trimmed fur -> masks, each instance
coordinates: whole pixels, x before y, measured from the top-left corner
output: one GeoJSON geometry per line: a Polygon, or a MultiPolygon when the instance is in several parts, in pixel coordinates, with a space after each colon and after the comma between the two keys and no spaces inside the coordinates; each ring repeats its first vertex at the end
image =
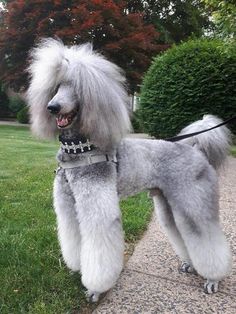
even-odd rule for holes
{"type": "MultiPolygon", "coordinates": [[[[231,142],[231,134],[229,130],[226,126],[222,126],[215,129],[184,140],[182,142],[190,145],[195,146],[205,154],[209,161],[212,166],[216,169],[220,168],[224,162],[227,156],[231,142]]],[[[223,122],[222,120],[212,115],[205,115],[202,120],[197,121],[184,128],[179,135],[182,135],[196,132],[210,128],[223,122]]]]}
{"type": "MultiPolygon", "coordinates": [[[[57,132],[55,116],[48,113],[47,105],[60,105],[60,115],[77,111],[77,116],[67,128],[61,131],[66,138],[71,139],[82,134],[90,139],[97,147],[91,154],[101,154],[105,151],[111,155],[117,154],[118,164],[104,162],[68,169],[59,169],[54,182],[54,205],[57,218],[59,240],[64,260],[68,267],[74,271],[81,271],[83,283],[88,290],[88,296],[97,301],[99,294],[111,288],[115,283],[122,269],[124,245],[119,199],[149,189],[154,200],[155,209],[161,225],[169,238],[174,250],[190,269],[194,268],[202,276],[208,280],[204,288],[208,293],[218,291],[218,281],[228,276],[231,269],[231,253],[219,221],[219,209],[218,180],[216,171],[226,159],[231,134],[225,126],[177,143],[173,143],[160,140],[145,140],[124,138],[131,128],[127,106],[128,98],[124,85],[125,79],[120,69],[100,55],[93,51],[91,45],[67,47],[57,40],[48,39],[43,41],[31,52],[32,63],[29,69],[32,78],[28,93],[33,133],[41,137],[53,137],[57,132]]],[[[200,121],[195,122],[183,130],[180,134],[190,133],[211,127],[221,122],[217,117],[207,116],[200,121]]],[[[58,162],[88,159],[90,152],[75,155],[66,153],[61,148],[57,156],[58,162]]]]}

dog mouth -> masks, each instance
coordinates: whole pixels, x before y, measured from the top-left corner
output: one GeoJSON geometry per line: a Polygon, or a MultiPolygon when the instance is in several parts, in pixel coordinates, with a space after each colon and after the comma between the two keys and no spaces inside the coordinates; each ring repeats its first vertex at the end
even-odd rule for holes
{"type": "Polygon", "coordinates": [[[74,110],[66,114],[60,114],[56,117],[57,127],[60,128],[65,128],[69,126],[74,122],[74,121],[77,113],[78,112],[74,110]]]}

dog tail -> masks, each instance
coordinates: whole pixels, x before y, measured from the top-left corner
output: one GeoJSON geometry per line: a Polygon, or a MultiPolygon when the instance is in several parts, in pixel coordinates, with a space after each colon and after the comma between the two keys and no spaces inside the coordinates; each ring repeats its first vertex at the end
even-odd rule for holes
{"type": "MultiPolygon", "coordinates": [[[[207,158],[209,162],[215,169],[219,169],[224,163],[228,154],[231,142],[231,133],[229,129],[225,125],[195,136],[185,139],[180,142],[182,142],[195,147],[203,152],[207,158]]],[[[184,128],[179,135],[183,135],[185,134],[197,132],[206,129],[211,128],[223,122],[222,120],[215,116],[211,115],[205,115],[202,120],[197,121],[184,128]]]]}

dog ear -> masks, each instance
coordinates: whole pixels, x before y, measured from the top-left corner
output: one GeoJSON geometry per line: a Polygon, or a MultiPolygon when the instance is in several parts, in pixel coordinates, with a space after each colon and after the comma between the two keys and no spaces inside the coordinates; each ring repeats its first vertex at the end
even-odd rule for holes
{"type": "Polygon", "coordinates": [[[80,106],[80,121],[79,125],[80,131],[88,137],[97,146],[101,149],[107,151],[115,147],[131,128],[128,109],[129,100],[125,85],[125,78],[121,69],[107,60],[102,56],[91,49],[91,45],[83,45],[75,48],[74,52],[78,54],[78,63],[73,65],[73,69],[70,75],[72,78],[74,89],[77,95],[80,106]]]}
{"type": "Polygon", "coordinates": [[[64,58],[64,46],[60,41],[52,39],[42,39],[39,43],[36,48],[32,49],[30,54],[31,60],[28,70],[31,78],[29,87],[27,93],[27,97],[29,108],[32,133],[41,138],[53,138],[57,132],[57,128],[55,120],[47,110],[47,106],[57,86],[64,74],[67,63],[64,58]]]}
{"type": "Polygon", "coordinates": [[[128,110],[129,99],[125,87],[125,79],[121,69],[114,64],[108,61],[101,55],[93,51],[91,44],[68,47],[64,46],[62,42],[52,39],[43,39],[31,52],[31,64],[28,70],[31,76],[30,85],[27,94],[28,102],[30,109],[31,124],[33,133],[42,138],[52,138],[57,132],[57,128],[55,120],[48,112],[46,108],[49,101],[52,97],[57,86],[62,80],[69,81],[72,83],[80,105],[80,118],[79,131],[91,139],[90,140],[102,150],[108,150],[116,146],[125,135],[130,131],[131,127],[128,110]]]}

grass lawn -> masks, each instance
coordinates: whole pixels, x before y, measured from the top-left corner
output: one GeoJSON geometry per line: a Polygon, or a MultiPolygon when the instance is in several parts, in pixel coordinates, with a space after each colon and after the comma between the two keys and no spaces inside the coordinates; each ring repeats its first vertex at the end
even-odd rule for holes
{"type": "Polygon", "coordinates": [[[232,156],[236,157],[236,145],[234,145],[233,147],[232,145],[231,152],[232,156]]]}
{"type": "MultiPolygon", "coordinates": [[[[81,284],[79,274],[71,274],[62,261],[57,240],[55,218],[52,206],[52,184],[54,177],[53,171],[56,167],[55,154],[58,147],[58,142],[38,141],[32,138],[27,127],[0,126],[0,242],[0,314],[17,314],[22,313],[39,314],[54,314],[75,313],[88,306],[84,297],[84,289],[81,284]]],[[[136,197],[132,197],[121,203],[126,241],[133,242],[143,233],[151,216],[152,204],[144,192],[136,197]]]]}

